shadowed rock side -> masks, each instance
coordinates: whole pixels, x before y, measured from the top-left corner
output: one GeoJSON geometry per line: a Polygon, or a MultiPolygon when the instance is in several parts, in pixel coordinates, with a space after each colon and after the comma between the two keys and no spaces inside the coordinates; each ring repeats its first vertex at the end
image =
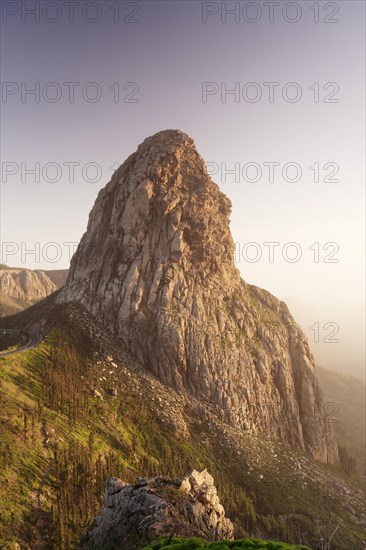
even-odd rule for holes
{"type": "Polygon", "coordinates": [[[172,481],[161,477],[139,479],[135,485],[128,484],[117,478],[109,478],[105,492],[103,509],[94,521],[88,534],[83,537],[80,547],[85,550],[108,548],[127,550],[135,548],[138,540],[145,541],[155,540],[160,536],[169,536],[173,535],[186,537],[197,536],[210,540],[233,539],[233,523],[225,517],[225,511],[219,500],[212,476],[205,470],[201,472],[194,470],[191,474],[179,480],[172,481]]]}
{"type": "Polygon", "coordinates": [[[308,451],[319,460],[333,462],[337,459],[337,452],[326,416],[306,338],[291,316],[286,305],[265,291],[247,284],[242,280],[233,260],[234,245],[229,226],[231,203],[207,174],[205,163],[196,150],[192,139],[181,131],[167,130],[146,139],[114,174],[111,181],[100,192],[90,215],[87,229],[73,258],[68,279],[57,299],[61,302],[79,301],[100,320],[109,333],[122,339],[127,349],[164,383],[196,399],[212,403],[219,418],[246,431],[254,433],[262,432],[308,451]]]}

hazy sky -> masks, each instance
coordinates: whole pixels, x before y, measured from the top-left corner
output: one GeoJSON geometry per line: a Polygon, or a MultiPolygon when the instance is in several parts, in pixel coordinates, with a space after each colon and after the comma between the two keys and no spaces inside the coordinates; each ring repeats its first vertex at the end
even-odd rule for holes
{"type": "Polygon", "coordinates": [[[318,362],[333,369],[363,373],[364,245],[363,237],[364,185],[365,5],[363,1],[320,2],[202,2],[196,1],[80,2],[2,2],[2,149],[1,220],[2,258],[8,265],[47,269],[68,268],[72,243],[78,243],[86,227],[88,215],[99,190],[108,182],[113,171],[145,137],[165,128],[178,128],[192,135],[216,182],[233,202],[231,229],[237,245],[237,259],[243,278],[285,299],[310,338],[310,344],[318,362]]]}

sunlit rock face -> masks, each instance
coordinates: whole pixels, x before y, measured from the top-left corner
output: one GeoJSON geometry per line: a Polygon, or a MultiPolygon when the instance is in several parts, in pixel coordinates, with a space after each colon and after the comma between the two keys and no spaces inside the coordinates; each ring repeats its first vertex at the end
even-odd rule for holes
{"type": "Polygon", "coordinates": [[[306,450],[321,461],[335,462],[337,452],[326,416],[306,338],[291,316],[286,305],[266,291],[247,284],[242,280],[234,262],[234,245],[229,226],[231,203],[207,174],[205,163],[189,136],[177,130],[166,130],[146,139],[114,174],[110,182],[100,192],[90,215],[87,229],[73,258],[67,282],[59,297],[59,301],[79,301],[102,322],[108,332],[121,338],[127,349],[164,383],[202,402],[212,404],[219,418],[247,432],[265,434],[306,450]]]}

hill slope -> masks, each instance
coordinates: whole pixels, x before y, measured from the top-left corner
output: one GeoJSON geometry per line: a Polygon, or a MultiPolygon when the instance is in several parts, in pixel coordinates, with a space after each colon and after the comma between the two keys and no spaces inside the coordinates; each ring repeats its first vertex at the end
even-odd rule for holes
{"type": "Polygon", "coordinates": [[[324,399],[329,405],[329,411],[332,415],[334,433],[338,444],[348,449],[349,453],[355,457],[357,461],[357,469],[361,474],[366,475],[365,465],[366,465],[366,394],[366,388],[364,383],[356,378],[317,367],[317,374],[320,386],[324,394],[324,399]]]}
{"type": "Polygon", "coordinates": [[[132,483],[138,476],[166,475],[176,477],[194,468],[207,469],[213,474],[227,515],[234,521],[237,537],[248,535],[310,545],[312,538],[328,535],[340,523],[334,539],[334,549],[361,549],[365,534],[364,498],[356,476],[345,477],[337,467],[321,465],[302,452],[266,438],[244,433],[217,419],[209,405],[199,401],[194,402],[161,383],[104,333],[103,329],[80,306],[70,305],[57,311],[59,328],[33,350],[0,359],[1,400],[2,406],[0,448],[1,469],[0,486],[0,517],[3,548],[10,549],[15,541],[27,548],[49,548],[67,550],[77,547],[79,538],[100,509],[106,479],[111,474],[132,483]]]}

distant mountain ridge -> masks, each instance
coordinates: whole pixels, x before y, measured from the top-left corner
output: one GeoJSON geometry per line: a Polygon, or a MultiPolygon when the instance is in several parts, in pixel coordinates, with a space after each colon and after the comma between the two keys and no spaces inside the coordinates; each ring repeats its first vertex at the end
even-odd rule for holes
{"type": "Polygon", "coordinates": [[[68,269],[61,269],[59,270],[43,270],[44,272],[51,280],[56,286],[57,288],[61,288],[65,283],[67,279],[69,271],[68,269]]]}
{"type": "Polygon", "coordinates": [[[0,316],[3,317],[19,312],[27,308],[51,294],[63,286],[67,278],[68,270],[34,270],[19,268],[14,268],[1,264],[0,267],[0,316]]]}
{"type": "Polygon", "coordinates": [[[366,476],[366,388],[364,383],[359,379],[340,373],[336,373],[318,366],[317,365],[316,370],[320,386],[323,392],[325,401],[329,410],[332,415],[331,420],[336,440],[341,445],[347,448],[349,453],[353,455],[357,461],[357,471],[366,476]]]}

